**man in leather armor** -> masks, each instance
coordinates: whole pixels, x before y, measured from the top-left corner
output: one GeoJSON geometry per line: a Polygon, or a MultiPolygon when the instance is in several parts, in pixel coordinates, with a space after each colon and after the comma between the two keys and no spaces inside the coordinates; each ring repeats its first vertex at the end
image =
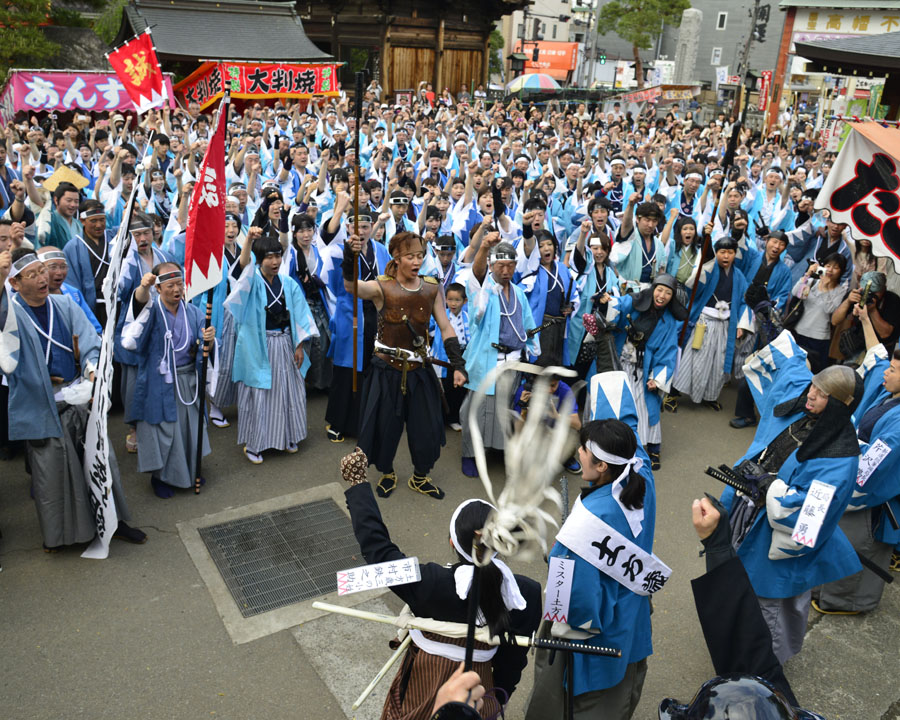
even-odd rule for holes
{"type": "MultiPolygon", "coordinates": [[[[381,474],[376,490],[380,497],[389,497],[396,487],[397,479],[393,462],[405,424],[414,471],[408,482],[409,488],[439,500],[445,493],[427,476],[440,454],[440,448],[445,442],[441,404],[440,385],[428,358],[427,338],[430,318],[434,317],[442,336],[457,387],[466,383],[465,366],[458,340],[448,318],[439,282],[432,277],[419,277],[419,271],[425,256],[425,245],[421,237],[412,232],[400,232],[391,238],[389,249],[392,258],[382,275],[373,280],[358,282],[358,297],[373,302],[378,312],[378,324],[371,372],[365,377],[361,393],[359,446],[381,474]]],[[[356,253],[362,248],[360,239],[353,235],[346,244],[343,264],[345,289],[353,291],[352,271],[356,253]]]]}

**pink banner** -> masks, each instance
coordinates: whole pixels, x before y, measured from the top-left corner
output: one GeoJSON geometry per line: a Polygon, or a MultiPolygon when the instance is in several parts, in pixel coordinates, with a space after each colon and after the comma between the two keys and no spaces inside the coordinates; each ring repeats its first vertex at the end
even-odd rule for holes
{"type": "MultiPolygon", "coordinates": [[[[4,121],[8,123],[7,113],[20,111],[81,110],[89,112],[135,111],[135,107],[131,100],[125,87],[114,73],[93,72],[36,71],[12,70],[3,96],[2,109],[4,121]]],[[[174,107],[171,76],[166,75],[165,80],[169,95],[169,107],[174,107]]]]}

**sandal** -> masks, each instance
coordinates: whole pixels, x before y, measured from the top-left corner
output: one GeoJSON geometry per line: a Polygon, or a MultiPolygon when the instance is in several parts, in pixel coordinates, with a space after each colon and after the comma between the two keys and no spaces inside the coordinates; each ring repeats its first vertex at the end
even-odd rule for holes
{"type": "Polygon", "coordinates": [[[330,425],[326,427],[326,435],[329,441],[333,443],[340,443],[344,442],[345,438],[341,433],[337,431],[332,429],[330,425]]]}
{"type": "Polygon", "coordinates": [[[129,432],[126,437],[125,444],[126,450],[129,454],[133,454],[137,453],[138,449],[138,442],[136,436],[136,430],[132,428],[129,432]]]}
{"type": "Polygon", "coordinates": [[[663,402],[663,410],[673,413],[677,413],[678,407],[678,398],[673,395],[665,395],[663,402]]]}
{"type": "Polygon", "coordinates": [[[261,455],[250,451],[245,446],[243,451],[248,460],[253,464],[258,465],[263,463],[263,459],[261,455]]]}
{"type": "Polygon", "coordinates": [[[436,499],[440,500],[444,498],[445,494],[443,490],[431,482],[431,478],[427,476],[419,476],[414,474],[408,481],[408,487],[413,490],[436,499]]]}
{"type": "Polygon", "coordinates": [[[893,551],[889,566],[889,570],[896,572],[900,572],[900,553],[894,552],[893,551]]]}
{"type": "Polygon", "coordinates": [[[716,400],[711,401],[703,401],[703,405],[712,409],[717,412],[722,411],[722,405],[716,400]]]}
{"type": "Polygon", "coordinates": [[[388,498],[393,493],[397,486],[397,477],[395,471],[390,471],[392,472],[382,474],[376,486],[376,492],[379,497],[384,498],[388,498]]]}
{"type": "Polygon", "coordinates": [[[660,452],[648,452],[649,457],[651,461],[651,470],[657,470],[661,468],[660,456],[660,452]]]}
{"type": "Polygon", "coordinates": [[[852,616],[861,614],[862,611],[846,611],[825,609],[821,608],[816,600],[812,600],[811,603],[812,608],[822,615],[833,615],[852,616]]]}

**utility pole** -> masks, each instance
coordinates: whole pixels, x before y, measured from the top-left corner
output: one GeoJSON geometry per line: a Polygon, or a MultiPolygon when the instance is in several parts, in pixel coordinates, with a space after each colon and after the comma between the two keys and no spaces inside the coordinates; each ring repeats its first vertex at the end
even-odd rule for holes
{"type": "Polygon", "coordinates": [[[742,78],[745,78],[749,68],[749,56],[754,36],[759,9],[760,0],[754,0],[753,8],[751,12],[751,20],[750,27],[743,51],[739,71],[742,78]]]}

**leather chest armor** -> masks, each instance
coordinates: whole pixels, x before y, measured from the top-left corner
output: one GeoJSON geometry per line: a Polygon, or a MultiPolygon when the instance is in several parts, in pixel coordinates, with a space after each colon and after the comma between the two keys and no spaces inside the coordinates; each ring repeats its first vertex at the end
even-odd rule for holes
{"type": "MultiPolygon", "coordinates": [[[[402,348],[414,352],[418,350],[414,345],[414,336],[418,336],[427,342],[429,324],[436,296],[439,291],[439,284],[432,277],[422,277],[419,289],[412,291],[402,287],[396,279],[382,274],[377,280],[384,294],[384,304],[378,316],[377,340],[384,345],[395,348],[402,348]]],[[[399,370],[402,364],[393,358],[381,357],[399,370]]]]}

